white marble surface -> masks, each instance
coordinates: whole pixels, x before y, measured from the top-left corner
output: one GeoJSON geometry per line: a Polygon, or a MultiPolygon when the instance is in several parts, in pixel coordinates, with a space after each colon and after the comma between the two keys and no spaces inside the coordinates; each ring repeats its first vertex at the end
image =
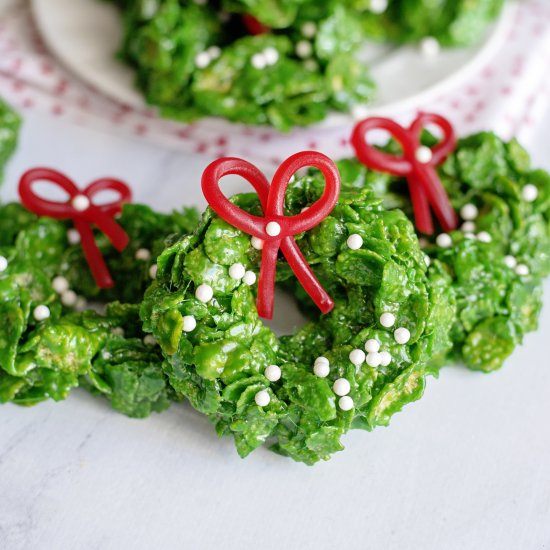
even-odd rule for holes
{"type": "MultiPolygon", "coordinates": [[[[185,406],[175,406],[169,411],[143,421],[131,420],[111,411],[104,402],[78,390],[63,404],[46,403],[28,410],[7,405],[0,410],[0,550],[127,549],[303,549],[466,550],[539,550],[550,547],[550,368],[548,335],[550,331],[550,284],[546,284],[546,305],[539,332],[528,337],[502,371],[486,376],[457,367],[444,369],[439,380],[431,380],[424,398],[393,419],[391,428],[368,433],[352,432],[345,439],[347,450],[311,469],[261,450],[244,461],[238,459],[230,440],[218,441],[208,421],[185,406]]],[[[104,174],[126,178],[137,189],[137,199],[164,209],[183,202],[199,202],[198,175],[209,159],[172,154],[148,145],[62,124],[36,115],[26,119],[20,150],[10,168],[2,199],[13,198],[17,176],[25,169],[40,164],[56,166],[83,182],[104,174]]],[[[537,163],[550,168],[549,124],[541,124],[541,136],[547,138],[540,148],[531,147],[537,163]]]]}

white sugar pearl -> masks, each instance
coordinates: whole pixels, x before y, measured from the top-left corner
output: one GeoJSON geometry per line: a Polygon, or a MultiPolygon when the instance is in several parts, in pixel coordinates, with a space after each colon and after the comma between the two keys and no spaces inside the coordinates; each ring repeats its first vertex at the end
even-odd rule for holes
{"type": "Polygon", "coordinates": [[[267,65],[267,61],[263,53],[257,53],[252,56],[251,61],[252,66],[256,69],[261,70],[265,69],[267,65]]]}
{"type": "Polygon", "coordinates": [[[516,274],[519,276],[527,276],[530,274],[530,270],[528,266],[524,264],[519,264],[515,269],[516,274]]]}
{"type": "Polygon", "coordinates": [[[281,227],[279,223],[275,222],[269,222],[266,226],[266,233],[270,236],[278,236],[281,232],[281,227]]]}
{"type": "Polygon", "coordinates": [[[88,307],[88,303],[86,299],[86,298],[79,296],[81,297],[78,297],[76,302],[75,305],[75,309],[78,311],[83,311],[88,307]]]}
{"type": "Polygon", "coordinates": [[[411,337],[411,333],[410,332],[407,328],[401,327],[397,329],[396,329],[394,333],[394,338],[397,343],[403,345],[408,343],[411,337]]]}
{"type": "Polygon", "coordinates": [[[306,22],[302,25],[301,30],[302,34],[307,38],[312,38],[316,35],[317,31],[317,27],[315,23],[311,21],[307,22],[306,22]]]}
{"type": "Polygon", "coordinates": [[[390,353],[386,351],[382,351],[380,354],[381,361],[380,365],[385,367],[389,365],[390,365],[391,361],[392,361],[392,357],[390,353]]]}
{"type": "Polygon", "coordinates": [[[522,192],[522,196],[525,201],[530,202],[534,202],[538,197],[538,189],[535,185],[531,184],[528,184],[523,187],[522,192]]]}
{"type": "Polygon", "coordinates": [[[490,234],[484,230],[477,235],[477,239],[481,242],[486,243],[490,243],[492,242],[492,238],[490,234]]]}
{"type": "Polygon", "coordinates": [[[280,367],[276,365],[269,365],[265,370],[264,374],[267,379],[271,382],[275,382],[279,381],[282,375],[282,372],[280,367]]]}
{"type": "Polygon", "coordinates": [[[76,229],[72,228],[67,231],[67,239],[70,245],[76,245],[80,243],[81,239],[79,232],[76,229]]]}
{"type": "Polygon", "coordinates": [[[325,378],[329,375],[330,371],[330,365],[328,360],[324,357],[320,357],[315,360],[313,370],[315,375],[320,378],[325,378]]]}
{"type": "Polygon", "coordinates": [[[361,248],[363,244],[363,240],[361,236],[357,234],[353,234],[348,237],[347,242],[347,246],[352,250],[357,250],[361,248]]]}
{"type": "Polygon", "coordinates": [[[472,221],[467,221],[463,223],[461,227],[461,231],[465,233],[474,233],[476,229],[476,224],[472,221]]]}
{"type": "Polygon", "coordinates": [[[479,214],[479,210],[473,203],[469,203],[465,205],[460,209],[460,215],[463,220],[470,221],[475,220],[479,214]]]}
{"type": "Polygon", "coordinates": [[[150,278],[154,280],[157,276],[158,268],[157,264],[153,264],[150,268],[149,270],[149,274],[150,278]]]}
{"type": "Polygon", "coordinates": [[[246,285],[250,286],[254,285],[257,279],[256,275],[254,272],[250,271],[246,271],[244,275],[242,280],[246,285]]]}
{"type": "Polygon", "coordinates": [[[430,243],[429,243],[428,239],[424,238],[425,237],[420,237],[419,240],[419,244],[422,249],[423,249],[429,246],[430,243]]]}
{"type": "Polygon", "coordinates": [[[71,203],[74,209],[80,212],[82,212],[86,210],[90,207],[90,201],[88,197],[84,195],[77,195],[72,199],[71,203]]]}
{"type": "Polygon", "coordinates": [[[432,150],[428,147],[424,146],[420,146],[416,151],[415,155],[418,162],[425,164],[429,163],[432,159],[433,155],[432,150]]]}
{"type": "Polygon", "coordinates": [[[354,405],[353,399],[349,396],[343,396],[339,399],[338,404],[340,409],[344,411],[349,411],[353,409],[354,405]]]}
{"type": "Polygon", "coordinates": [[[146,335],[143,339],[143,343],[147,346],[153,347],[154,346],[157,344],[157,341],[155,337],[151,335],[146,335]]]}
{"type": "Polygon", "coordinates": [[[252,237],[251,240],[251,244],[254,249],[258,250],[262,250],[264,245],[264,241],[261,239],[257,237],[252,237]]]}
{"type": "Polygon", "coordinates": [[[183,317],[183,332],[187,332],[185,333],[191,332],[196,329],[197,323],[197,322],[194,316],[188,315],[183,317]]]}
{"type": "Polygon", "coordinates": [[[375,339],[370,339],[365,342],[365,349],[368,353],[377,352],[379,351],[380,347],[380,343],[375,339]]]}
{"type": "Polygon", "coordinates": [[[49,318],[50,316],[50,309],[45,305],[40,305],[35,308],[33,312],[33,316],[36,321],[43,321],[49,318]]]}
{"type": "Polygon", "coordinates": [[[214,46],[210,46],[207,50],[207,53],[212,61],[220,57],[221,53],[221,49],[217,46],[213,45],[214,46]]]}
{"type": "Polygon", "coordinates": [[[268,406],[271,400],[270,396],[267,390],[262,390],[255,394],[255,400],[256,404],[260,407],[263,407],[268,406]]]}
{"type": "Polygon", "coordinates": [[[135,255],[135,259],[141,261],[146,261],[150,260],[151,256],[151,251],[147,249],[143,248],[141,248],[136,251],[135,255]]]}
{"type": "Polygon", "coordinates": [[[340,396],[344,396],[350,393],[351,387],[350,383],[347,379],[343,378],[339,378],[334,382],[333,386],[333,390],[336,395],[340,396]]]}
{"type": "Polygon", "coordinates": [[[240,280],[244,277],[246,270],[243,264],[239,263],[234,263],[236,264],[231,265],[229,269],[229,275],[232,279],[236,280],[240,280]]]}
{"type": "Polygon", "coordinates": [[[67,279],[65,277],[61,276],[56,276],[52,281],[52,287],[55,292],[59,294],[61,294],[69,290],[69,283],[67,279]]]}
{"type": "Polygon", "coordinates": [[[441,48],[439,41],[435,37],[427,36],[422,39],[420,43],[420,50],[422,55],[426,58],[434,58],[438,56],[440,52],[441,48]]]}
{"type": "Polygon", "coordinates": [[[468,233],[464,233],[464,238],[470,240],[476,239],[476,235],[474,233],[466,232],[468,233]]]}
{"type": "Polygon", "coordinates": [[[396,318],[394,314],[388,312],[384,312],[380,317],[380,323],[383,327],[388,328],[389,328],[393,327],[396,321],[396,318]]]}
{"type": "Polygon", "coordinates": [[[125,332],[123,328],[121,327],[115,327],[111,329],[111,331],[112,335],[116,336],[123,337],[125,336],[125,332]]]}
{"type": "Polygon", "coordinates": [[[313,52],[313,47],[310,41],[302,40],[296,44],[296,52],[297,56],[303,59],[311,56],[313,52]]]}
{"type": "Polygon", "coordinates": [[[350,361],[356,366],[358,366],[362,365],[365,361],[366,356],[364,351],[360,349],[355,349],[350,352],[349,357],[350,361]]]}
{"type": "Polygon", "coordinates": [[[279,59],[279,54],[278,50],[273,47],[267,47],[263,52],[264,58],[268,66],[269,65],[273,65],[277,63],[279,59]]]}
{"type": "Polygon", "coordinates": [[[197,68],[202,69],[208,67],[211,61],[211,58],[208,52],[204,51],[196,55],[195,60],[195,64],[197,68]]]}
{"type": "Polygon", "coordinates": [[[375,368],[381,365],[382,359],[381,354],[377,352],[372,352],[367,355],[366,360],[367,365],[368,365],[375,368]]]}
{"type": "Polygon", "coordinates": [[[71,290],[67,290],[61,294],[61,301],[63,305],[67,307],[71,307],[75,306],[78,299],[78,298],[77,294],[73,291],[71,290]]]}
{"type": "Polygon", "coordinates": [[[323,364],[329,366],[330,364],[329,360],[325,357],[324,356],[320,356],[315,359],[314,364],[323,364]]]}
{"type": "Polygon", "coordinates": [[[388,0],[371,0],[369,5],[369,9],[372,13],[379,14],[383,13],[387,10],[388,4],[388,0]]]}
{"type": "Polygon", "coordinates": [[[352,107],[351,113],[354,120],[358,120],[359,121],[363,120],[369,116],[370,112],[369,108],[367,105],[361,104],[357,104],[352,107]]]}
{"type": "Polygon", "coordinates": [[[447,248],[451,247],[453,243],[452,239],[450,235],[445,233],[441,233],[443,234],[438,235],[436,239],[436,243],[439,247],[443,248],[447,248]]]}
{"type": "Polygon", "coordinates": [[[504,262],[507,267],[511,269],[515,269],[517,266],[517,260],[514,256],[508,255],[504,257],[504,262]]]}
{"type": "Polygon", "coordinates": [[[424,261],[426,266],[429,267],[431,264],[431,258],[426,254],[424,254],[424,261]]]}
{"type": "Polygon", "coordinates": [[[0,256],[0,272],[5,272],[8,267],[8,261],[4,256],[0,256]]]}
{"type": "Polygon", "coordinates": [[[195,292],[195,296],[200,302],[204,303],[208,303],[213,297],[213,291],[212,287],[206,284],[202,284],[197,287],[195,292]]]}

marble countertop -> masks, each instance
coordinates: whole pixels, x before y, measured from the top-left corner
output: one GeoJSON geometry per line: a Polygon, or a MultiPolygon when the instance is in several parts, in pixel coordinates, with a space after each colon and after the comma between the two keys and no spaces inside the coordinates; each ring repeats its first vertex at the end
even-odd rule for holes
{"type": "MultiPolygon", "coordinates": [[[[550,286],[546,284],[546,305],[538,332],[529,336],[501,371],[488,376],[458,367],[443,369],[439,380],[430,380],[424,398],[395,417],[390,428],[369,433],[353,431],[345,439],[346,451],[312,469],[261,450],[244,460],[238,459],[231,440],[218,440],[207,420],[182,404],[145,420],[130,420],[112,411],[104,401],[77,390],[63,403],[46,403],[29,410],[8,405],[1,408],[0,437],[0,550],[114,549],[246,549],[310,548],[460,550],[468,549],[531,550],[550,548],[550,366],[548,338],[550,331],[550,286]]],[[[164,151],[158,147],[60,123],[37,114],[26,117],[20,148],[9,169],[2,199],[14,198],[17,178],[23,170],[39,164],[53,165],[83,182],[107,174],[125,178],[136,188],[136,199],[166,210],[177,203],[203,203],[198,192],[197,178],[209,159],[164,151]]],[[[540,125],[541,146],[530,145],[536,163],[550,169],[549,118],[540,125]]]]}

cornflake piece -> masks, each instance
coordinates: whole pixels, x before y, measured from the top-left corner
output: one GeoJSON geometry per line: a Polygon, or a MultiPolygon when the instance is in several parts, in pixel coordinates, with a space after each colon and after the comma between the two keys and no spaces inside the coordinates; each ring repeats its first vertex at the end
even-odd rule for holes
{"type": "Polygon", "coordinates": [[[50,309],[45,305],[38,305],[33,311],[33,316],[35,320],[39,322],[48,319],[50,316],[50,309]]]}
{"type": "Polygon", "coordinates": [[[365,350],[369,353],[378,352],[380,348],[380,343],[375,339],[370,339],[365,342],[365,350]]]}
{"type": "Polygon", "coordinates": [[[353,234],[348,237],[348,238],[346,242],[348,247],[352,250],[357,250],[361,248],[363,244],[363,240],[361,236],[357,234],[353,234]]]}
{"type": "Polygon", "coordinates": [[[229,274],[232,279],[237,280],[241,280],[244,276],[246,272],[245,266],[243,264],[239,263],[234,263],[236,264],[231,265],[229,269],[229,274]]]}
{"type": "Polygon", "coordinates": [[[438,235],[436,239],[436,243],[439,247],[443,248],[447,248],[451,247],[453,243],[452,239],[450,235],[446,233],[441,233],[443,234],[438,235]]]}
{"type": "Polygon", "coordinates": [[[8,267],[8,261],[4,256],[0,256],[0,272],[5,272],[8,267]]]}
{"type": "Polygon", "coordinates": [[[260,407],[264,407],[268,405],[269,405],[271,399],[268,391],[266,390],[262,390],[255,394],[255,400],[256,404],[260,407]]]}
{"type": "Polygon", "coordinates": [[[197,323],[195,318],[196,317],[189,315],[183,317],[183,331],[187,333],[192,331],[196,329],[197,323]]]}
{"type": "Polygon", "coordinates": [[[246,271],[244,275],[242,280],[246,285],[250,286],[254,285],[257,279],[256,274],[252,271],[246,271]]]}
{"type": "Polygon", "coordinates": [[[354,408],[354,404],[353,399],[349,396],[343,396],[338,400],[339,408],[343,411],[349,411],[354,408]]]}
{"type": "Polygon", "coordinates": [[[282,373],[281,368],[277,365],[269,365],[265,370],[264,374],[267,379],[271,382],[275,382],[279,381],[282,375],[282,373]]]}
{"type": "Polygon", "coordinates": [[[200,302],[204,303],[208,303],[213,297],[213,291],[212,287],[206,284],[202,284],[197,287],[195,292],[195,296],[200,302]]]}
{"type": "Polygon", "coordinates": [[[351,387],[350,383],[347,379],[343,378],[339,378],[334,382],[333,386],[333,390],[336,395],[340,396],[344,396],[350,393],[351,387]]]}
{"type": "Polygon", "coordinates": [[[405,327],[401,327],[397,329],[396,329],[394,333],[394,338],[397,343],[402,345],[407,344],[411,337],[410,331],[406,328],[405,327]]]}
{"type": "Polygon", "coordinates": [[[360,349],[355,349],[350,352],[349,357],[350,361],[357,367],[361,365],[365,362],[366,357],[365,352],[364,352],[360,349]]]}
{"type": "Polygon", "coordinates": [[[396,321],[396,319],[395,315],[389,312],[384,312],[380,317],[380,323],[383,327],[388,328],[389,328],[393,327],[396,321]]]}

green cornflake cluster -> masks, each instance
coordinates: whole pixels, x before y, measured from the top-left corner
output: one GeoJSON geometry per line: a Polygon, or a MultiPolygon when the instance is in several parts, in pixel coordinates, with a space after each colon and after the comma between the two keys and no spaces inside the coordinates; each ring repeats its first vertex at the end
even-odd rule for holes
{"type": "Polygon", "coordinates": [[[380,10],[380,0],[233,0],[198,2],[190,0],[115,0],[123,12],[124,38],[120,56],[137,71],[137,85],[150,104],[159,106],[164,115],[189,121],[204,116],[217,116],[241,123],[271,125],[286,132],[295,126],[304,126],[323,120],[330,110],[350,111],[353,105],[371,102],[376,90],[361,55],[365,41],[414,42],[426,37],[435,37],[443,46],[463,46],[475,43],[502,8],[504,0],[438,0],[429,4],[423,0],[388,0],[388,5],[380,10]],[[253,17],[268,29],[262,35],[252,35],[242,20],[247,15],[253,17]]]}
{"type": "Polygon", "coordinates": [[[17,137],[21,122],[20,117],[3,102],[0,97],[0,183],[2,183],[4,166],[15,150],[17,143],[17,137]]]}
{"type": "Polygon", "coordinates": [[[197,212],[191,209],[170,215],[159,214],[144,206],[127,205],[118,221],[130,236],[130,244],[123,253],[116,252],[100,234],[96,238],[117,284],[113,290],[99,292],[94,284],[80,246],[70,244],[70,224],[47,218],[38,218],[18,204],[0,205],[0,254],[4,269],[0,273],[0,311],[6,321],[0,327],[0,401],[30,406],[46,399],[63,400],[70,390],[82,383],[107,396],[117,410],[131,416],[142,417],[165,408],[169,405],[172,394],[160,367],[163,359],[157,344],[142,332],[139,316],[139,305],[114,301],[139,302],[151,280],[150,270],[155,260],[155,254],[171,242],[171,236],[160,239],[160,229],[180,235],[197,223],[197,212]],[[152,252],[149,259],[135,260],[139,249],[152,252]],[[43,319],[38,312],[42,306],[47,306],[47,317],[43,319]],[[86,302],[90,299],[98,302],[95,308],[90,308],[86,302]],[[106,308],[99,304],[110,301],[106,308]]]}

